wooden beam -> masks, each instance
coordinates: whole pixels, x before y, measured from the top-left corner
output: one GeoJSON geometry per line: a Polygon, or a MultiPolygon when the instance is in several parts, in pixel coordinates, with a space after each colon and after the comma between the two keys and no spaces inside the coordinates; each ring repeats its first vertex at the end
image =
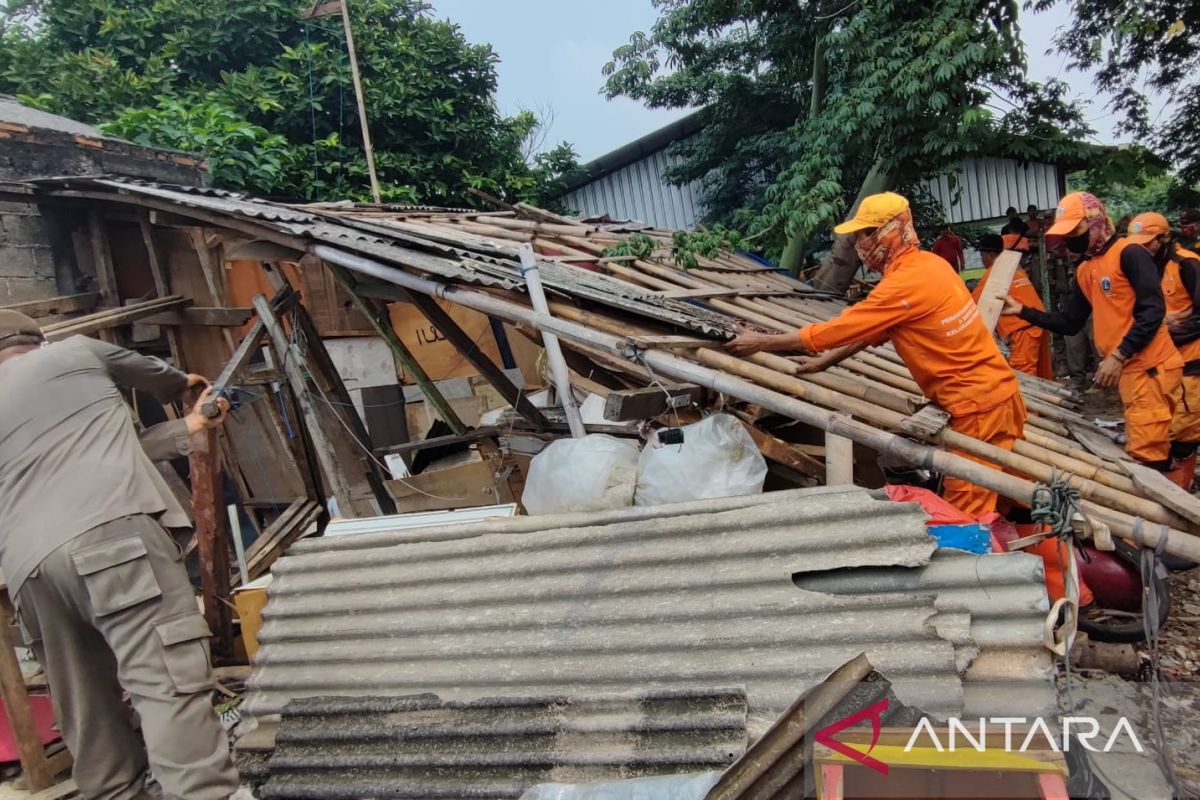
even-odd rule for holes
{"type": "Polygon", "coordinates": [[[97,210],[88,211],[89,239],[92,252],[97,286],[103,305],[114,307],[121,305],[109,243],[102,213],[97,210]]]}
{"type": "Polygon", "coordinates": [[[656,386],[612,392],[607,397],[604,412],[605,419],[614,422],[649,419],[674,410],[678,410],[703,403],[704,389],[692,383],[675,386],[656,386]]]}
{"type": "MultiPolygon", "coordinates": [[[[330,410],[338,424],[337,431],[348,434],[338,439],[346,448],[347,464],[354,458],[360,464],[367,494],[373,495],[381,513],[386,514],[395,513],[395,504],[385,482],[391,478],[386,466],[376,460],[371,451],[369,434],[337,369],[324,345],[314,322],[303,305],[297,304],[293,313],[293,323],[298,327],[298,337],[304,345],[303,351],[307,359],[307,365],[313,384],[322,394],[322,403],[330,410]]],[[[377,513],[366,500],[361,500],[356,511],[358,516],[368,516],[377,513]]]]}
{"type": "Polygon", "coordinates": [[[100,298],[98,293],[93,292],[56,297],[46,300],[32,301],[4,306],[0,306],[0,310],[6,310],[17,311],[33,318],[39,318],[54,315],[59,315],[90,310],[96,306],[100,298]]]}
{"type": "Polygon", "coordinates": [[[183,297],[173,296],[133,304],[120,308],[103,310],[92,314],[44,326],[43,333],[48,340],[56,341],[75,335],[82,335],[111,330],[112,328],[138,321],[162,312],[181,308],[191,302],[183,297]]]}
{"type": "Polygon", "coordinates": [[[240,327],[246,324],[253,316],[253,310],[248,308],[191,307],[179,310],[157,314],[142,321],[148,324],[168,326],[240,327]]]}
{"type": "Polygon", "coordinates": [[[406,373],[412,376],[430,404],[457,435],[462,435],[467,431],[467,427],[438,389],[415,357],[395,332],[390,323],[379,310],[358,293],[358,281],[341,265],[325,263],[336,281],[343,287],[358,310],[363,314],[379,336],[387,345],[406,373]]]}
{"type": "Polygon", "coordinates": [[[1022,256],[1019,252],[1006,250],[999,255],[990,270],[978,303],[979,313],[989,333],[993,332],[999,319],[1004,300],[1008,295],[1016,272],[1020,266],[1022,256]]]}
{"type": "Polygon", "coordinates": [[[217,429],[198,432],[192,438],[192,450],[189,460],[193,505],[192,509],[199,554],[201,589],[206,620],[215,637],[214,652],[227,657],[232,655],[232,621],[228,600],[230,594],[228,538],[226,534],[226,513],[221,486],[220,451],[217,429]]]}
{"type": "Polygon", "coordinates": [[[45,750],[36,724],[18,659],[15,650],[15,613],[6,586],[0,594],[0,689],[12,734],[16,744],[21,765],[32,792],[40,792],[53,785],[54,777],[46,760],[45,750]]]}
{"type": "MultiPolygon", "coordinates": [[[[139,226],[158,297],[162,298],[171,295],[169,280],[153,232],[153,228],[149,220],[149,212],[143,211],[139,222],[139,226]]],[[[182,365],[182,348],[178,331],[169,328],[166,333],[169,348],[174,362],[177,366],[182,365]]]]}
{"type": "Polygon", "coordinates": [[[541,410],[534,406],[522,389],[514,385],[501,368],[486,355],[470,337],[431,296],[418,293],[409,293],[410,300],[432,325],[454,345],[456,349],[497,391],[506,401],[524,416],[539,430],[544,430],[549,422],[541,410]]]}
{"type": "Polygon", "coordinates": [[[1121,460],[1119,465],[1141,490],[1149,497],[1194,523],[1200,524],[1200,501],[1168,478],[1162,472],[1132,460],[1121,460]]]}
{"type": "MultiPolygon", "coordinates": [[[[214,256],[204,228],[194,228],[189,230],[189,235],[200,263],[201,269],[214,304],[221,307],[228,307],[222,264],[214,256]]],[[[232,332],[226,328],[221,331],[231,352],[235,347],[232,332]]]]}
{"type": "Polygon", "coordinates": [[[307,428],[314,441],[317,457],[342,514],[351,514],[354,507],[352,490],[335,455],[334,447],[327,434],[301,368],[307,361],[297,347],[290,343],[286,333],[265,297],[260,294],[254,298],[254,306],[263,324],[277,362],[283,368],[306,423],[307,428]]]}

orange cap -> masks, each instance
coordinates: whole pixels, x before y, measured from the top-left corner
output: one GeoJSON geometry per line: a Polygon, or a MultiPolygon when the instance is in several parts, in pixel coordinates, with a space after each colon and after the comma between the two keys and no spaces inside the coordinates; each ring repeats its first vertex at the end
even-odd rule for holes
{"type": "Polygon", "coordinates": [[[1057,207],[1055,222],[1046,232],[1045,236],[1067,236],[1073,233],[1086,216],[1086,209],[1080,192],[1072,192],[1061,198],[1057,207]]]}
{"type": "Polygon", "coordinates": [[[853,218],[835,227],[834,232],[839,235],[851,233],[861,230],[880,227],[905,211],[909,209],[909,201],[901,195],[890,192],[886,192],[868,196],[863,200],[853,218]]]}
{"type": "Polygon", "coordinates": [[[1155,212],[1144,212],[1134,217],[1129,223],[1127,236],[1125,238],[1134,243],[1143,245],[1149,243],[1159,236],[1170,232],[1170,225],[1165,216],[1155,212]]]}

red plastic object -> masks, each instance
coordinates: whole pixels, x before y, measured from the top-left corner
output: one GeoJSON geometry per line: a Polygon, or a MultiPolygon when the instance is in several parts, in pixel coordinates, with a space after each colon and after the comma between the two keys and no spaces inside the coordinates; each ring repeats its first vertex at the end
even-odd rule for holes
{"type": "MultiPolygon", "coordinates": [[[[29,700],[35,723],[43,744],[47,744],[61,739],[61,733],[54,728],[55,717],[50,697],[43,695],[30,695],[29,700]]],[[[6,709],[0,701],[0,762],[19,762],[19,751],[11,731],[6,709]]]]}
{"type": "Polygon", "coordinates": [[[890,499],[897,502],[911,502],[920,504],[930,519],[925,523],[929,525],[954,525],[969,524],[976,521],[931,491],[923,488],[907,485],[886,485],[884,489],[890,499]]]}

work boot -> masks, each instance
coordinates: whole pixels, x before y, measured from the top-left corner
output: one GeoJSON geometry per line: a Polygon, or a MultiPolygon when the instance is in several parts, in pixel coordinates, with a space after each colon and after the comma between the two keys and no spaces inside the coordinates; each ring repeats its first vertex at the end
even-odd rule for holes
{"type": "Polygon", "coordinates": [[[1187,492],[1191,492],[1196,470],[1197,455],[1194,451],[1189,457],[1173,460],[1171,470],[1164,473],[1167,478],[1187,492]]]}

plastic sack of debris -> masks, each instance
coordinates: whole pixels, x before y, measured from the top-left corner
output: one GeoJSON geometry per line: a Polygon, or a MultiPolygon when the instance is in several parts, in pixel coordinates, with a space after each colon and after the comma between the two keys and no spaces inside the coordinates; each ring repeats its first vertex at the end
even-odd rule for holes
{"type": "Polygon", "coordinates": [[[704,499],[755,494],[762,491],[767,471],[765,459],[740,422],[729,414],[714,414],[696,423],[682,427],[683,444],[664,444],[656,448],[648,445],[642,452],[639,462],[635,504],[641,507],[704,499]]]}
{"type": "Polygon", "coordinates": [[[561,439],[552,443],[531,460],[522,500],[527,513],[533,515],[619,509],[632,506],[638,471],[638,447],[630,442],[595,433],[579,439],[561,439]]]}
{"type": "Polygon", "coordinates": [[[722,776],[722,772],[705,772],[600,783],[580,784],[540,784],[525,791],[518,800],[702,800],[722,776]]]}

